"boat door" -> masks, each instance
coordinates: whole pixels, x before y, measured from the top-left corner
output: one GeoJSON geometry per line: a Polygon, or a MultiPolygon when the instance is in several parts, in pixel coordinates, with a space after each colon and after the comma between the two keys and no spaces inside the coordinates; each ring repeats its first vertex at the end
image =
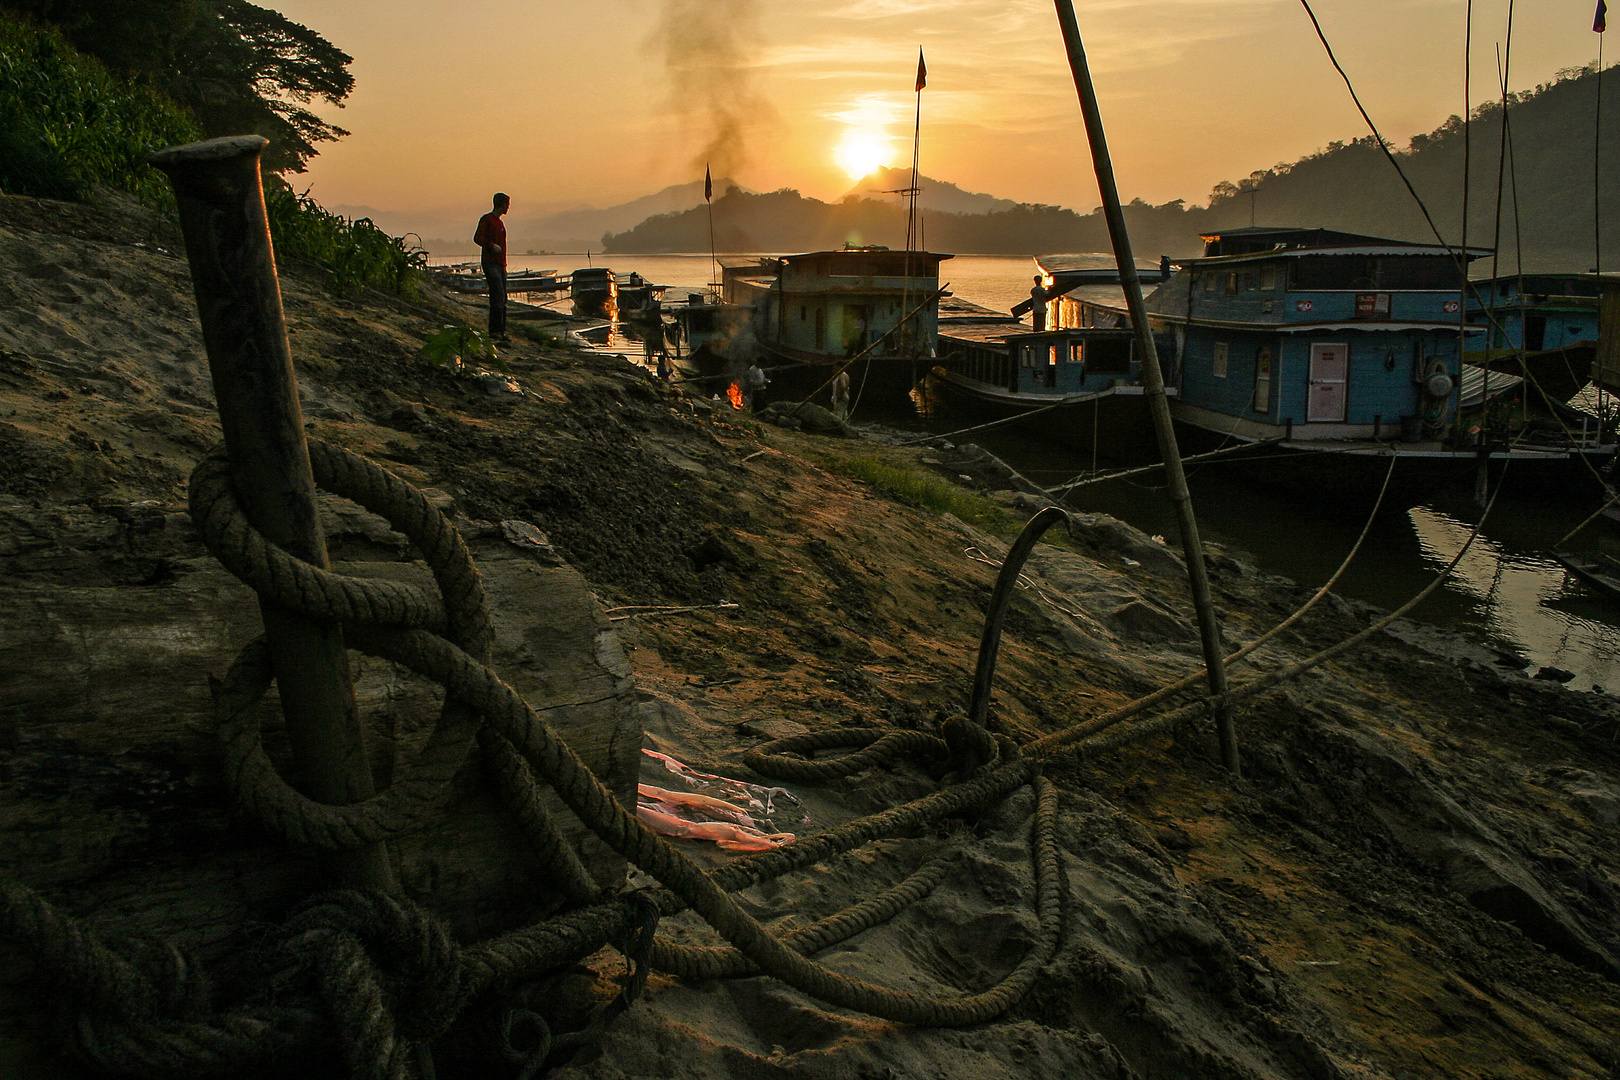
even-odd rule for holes
{"type": "Polygon", "coordinates": [[[845,305],[843,309],[845,355],[855,355],[865,348],[869,340],[869,313],[867,305],[845,305]]]}
{"type": "Polygon", "coordinates": [[[1311,344],[1307,416],[1308,422],[1343,422],[1347,417],[1348,345],[1340,343],[1330,344],[1311,344]]]}
{"type": "Polygon", "coordinates": [[[1262,414],[1271,414],[1272,349],[1268,346],[1261,346],[1256,350],[1254,387],[1251,403],[1252,411],[1262,414]]]}

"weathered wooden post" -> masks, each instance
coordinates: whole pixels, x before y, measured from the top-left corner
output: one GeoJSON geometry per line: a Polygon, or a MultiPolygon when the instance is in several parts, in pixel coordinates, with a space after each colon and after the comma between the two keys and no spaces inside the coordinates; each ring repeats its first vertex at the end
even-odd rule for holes
{"type": "MultiPolygon", "coordinates": [[[[329,569],[264,204],[259,161],[266,138],[246,134],[160,150],[149,161],[168,175],[175,191],[222,429],[238,498],[255,527],[273,543],[320,568],[329,569]]],[[[260,606],[297,771],[294,783],[307,797],[329,804],[355,803],[373,795],[341,625],[308,619],[261,597],[260,606]]],[[[328,865],[337,884],[348,887],[395,888],[386,850],[377,845],[331,856],[328,865]]]]}
{"type": "Polygon", "coordinates": [[[1239,772],[1238,748],[1227,702],[1227,681],[1220,632],[1211,597],[1202,544],[1170,416],[1164,381],[1142,295],[1141,286],[1123,214],[1097,100],[1071,0],[1054,0],[1088,135],[1096,176],[1142,367],[1144,387],[1166,473],[1168,492],[1175,507],[1209,682],[1223,765],[1235,775],[1239,772]]]}

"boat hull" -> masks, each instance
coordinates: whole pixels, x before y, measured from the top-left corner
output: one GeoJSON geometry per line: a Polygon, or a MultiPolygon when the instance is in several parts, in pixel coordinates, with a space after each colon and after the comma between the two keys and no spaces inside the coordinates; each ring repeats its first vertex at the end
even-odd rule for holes
{"type": "MultiPolygon", "coordinates": [[[[923,361],[907,357],[881,355],[861,358],[849,364],[852,404],[863,404],[880,412],[912,409],[911,392],[925,377],[928,369],[923,361]]],[[[770,395],[772,399],[790,396],[801,398],[815,395],[821,404],[830,404],[830,381],[849,359],[805,352],[762,340],[758,346],[765,355],[764,369],[772,381],[770,395]]]]}
{"type": "Polygon", "coordinates": [[[1015,419],[1014,426],[1034,436],[1058,443],[1084,456],[1094,453],[1100,460],[1128,466],[1158,460],[1158,450],[1145,395],[1141,386],[1119,386],[1092,393],[1045,395],[1013,392],[937,367],[932,371],[929,385],[944,396],[953,413],[990,420],[1015,419]]]}

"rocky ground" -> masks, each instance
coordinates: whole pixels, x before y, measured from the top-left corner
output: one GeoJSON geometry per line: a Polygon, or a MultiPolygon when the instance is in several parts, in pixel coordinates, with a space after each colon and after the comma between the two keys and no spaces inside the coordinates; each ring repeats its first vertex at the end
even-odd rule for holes
{"type": "MultiPolygon", "coordinates": [[[[1613,1077],[1620,1069],[1620,712],[1604,698],[1533,680],[1472,643],[1416,623],[1400,623],[1365,646],[1238,710],[1244,778],[1228,777],[1203,731],[1055,766],[1067,891],[1062,949],[1031,995],[1002,1019],[967,1031],[917,1030],[830,1008],[766,979],[687,985],[660,974],[577,1077],[796,1077],[1613,1077]]],[[[582,576],[611,620],[630,604],[696,608],[616,620],[650,744],[715,771],[743,777],[742,752],[773,734],[843,725],[931,729],[966,702],[985,607],[1003,547],[1038,503],[970,447],[905,448],[781,429],[656,382],[624,361],[562,345],[541,323],[524,322],[504,361],[525,392],[513,395],[431,364],[419,354],[425,335],[467,308],[450,299],[336,298],[313,268],[285,267],[282,286],[310,432],[373,458],[419,486],[438,488],[469,528],[527,522],[582,576]],[[952,479],[952,489],[859,480],[897,476],[952,479]]],[[[185,264],[172,224],[117,201],[89,208],[0,196],[0,569],[6,589],[106,588],[137,603],[182,586],[205,560],[183,514],[185,475],[218,435],[185,264]]],[[[1081,721],[1199,667],[1178,558],[1125,525],[1089,516],[1037,553],[1008,619],[991,722],[1020,741],[1081,721]]],[[[993,815],[940,836],[889,840],[744,896],[762,919],[813,918],[888,885],[943,842],[960,846],[958,869],[926,900],[822,959],[881,982],[952,992],[983,988],[1014,965],[1034,933],[1024,795],[993,815]]],[[[1235,646],[1284,618],[1309,594],[1217,551],[1211,569],[1226,632],[1235,646]]],[[[812,830],[930,791],[930,777],[905,765],[803,791],[812,830]]],[[[1373,611],[1331,597],[1254,659],[1259,672],[1309,654],[1366,626],[1373,611]]],[[[6,697],[15,657],[0,649],[0,778],[6,778],[33,726],[61,720],[6,697]]],[[[0,815],[6,871],[29,880],[27,821],[0,815]]],[[[388,541],[360,525],[334,542],[339,558],[388,541]]],[[[111,856],[126,871],[155,856],[144,838],[111,856]]],[[[75,883],[32,881],[66,904],[75,883]]],[[[0,981],[27,981],[27,964],[6,962],[0,981]]],[[[704,928],[676,919],[671,931],[701,941],[704,928]]]]}

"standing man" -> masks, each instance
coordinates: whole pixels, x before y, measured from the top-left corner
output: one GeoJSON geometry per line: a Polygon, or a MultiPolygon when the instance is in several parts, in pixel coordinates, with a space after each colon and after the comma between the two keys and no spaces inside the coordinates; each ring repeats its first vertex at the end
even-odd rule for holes
{"type": "Polygon", "coordinates": [[[496,342],[504,345],[510,341],[506,333],[506,255],[507,243],[506,230],[501,218],[509,210],[510,200],[506,193],[496,193],[493,198],[493,209],[480,219],[473,240],[481,249],[481,267],[488,286],[489,308],[489,335],[496,342]]]}
{"type": "Polygon", "coordinates": [[[832,393],[833,413],[838,420],[843,421],[848,420],[849,408],[849,396],[851,380],[846,368],[838,372],[832,383],[832,393]]]}
{"type": "Polygon", "coordinates": [[[1034,284],[1030,292],[1032,306],[1031,311],[1033,330],[1038,333],[1044,331],[1047,296],[1042,284],[1042,278],[1039,274],[1033,278],[1034,284]]]}

